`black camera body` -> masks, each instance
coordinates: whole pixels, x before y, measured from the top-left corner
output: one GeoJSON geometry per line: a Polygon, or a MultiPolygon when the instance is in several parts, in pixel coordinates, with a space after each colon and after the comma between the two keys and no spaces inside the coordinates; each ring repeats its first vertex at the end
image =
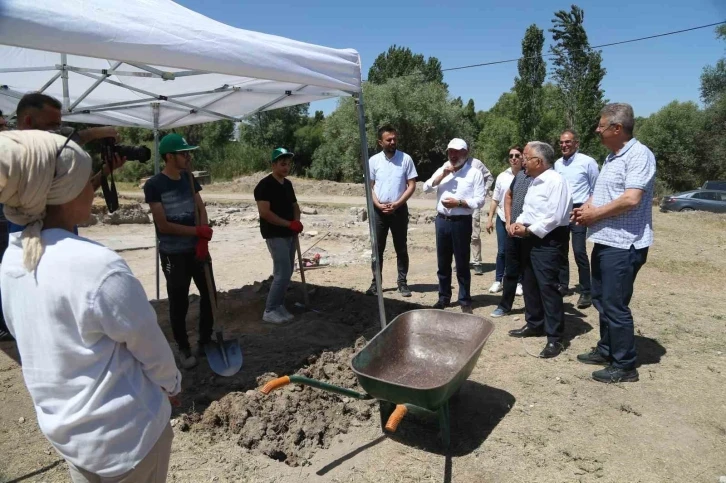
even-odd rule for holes
{"type": "Polygon", "coordinates": [[[106,138],[101,141],[105,151],[110,151],[110,154],[117,154],[121,157],[125,157],[129,161],[138,161],[144,163],[151,159],[151,152],[149,148],[145,146],[135,146],[115,144],[114,138],[106,138]]]}

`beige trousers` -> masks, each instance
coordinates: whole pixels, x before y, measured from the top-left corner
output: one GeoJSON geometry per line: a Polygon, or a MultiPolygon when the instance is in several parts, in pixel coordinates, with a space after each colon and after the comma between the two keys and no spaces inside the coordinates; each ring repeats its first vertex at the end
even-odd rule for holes
{"type": "Polygon", "coordinates": [[[158,440],[149,453],[137,466],[128,472],[119,476],[106,478],[77,467],[68,462],[72,483],[163,483],[166,481],[172,442],[174,436],[171,425],[168,423],[158,440]]]}
{"type": "Polygon", "coordinates": [[[471,249],[471,259],[473,265],[482,265],[481,244],[481,231],[480,218],[481,210],[479,209],[475,209],[472,215],[472,226],[471,249]]]}

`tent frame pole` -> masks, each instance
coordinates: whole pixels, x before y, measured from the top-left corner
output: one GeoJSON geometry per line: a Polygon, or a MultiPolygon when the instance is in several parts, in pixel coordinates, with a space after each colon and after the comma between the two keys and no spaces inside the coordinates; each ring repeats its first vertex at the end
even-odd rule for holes
{"type": "MultiPolygon", "coordinates": [[[[160,105],[157,101],[151,104],[153,113],[153,123],[154,145],[154,175],[158,174],[160,170],[159,138],[159,121],[160,105]]],[[[156,299],[160,300],[160,260],[158,235],[155,228],[155,252],[156,250],[155,262],[156,299]]]]}
{"type": "Polygon", "coordinates": [[[361,158],[364,177],[366,200],[372,253],[371,257],[374,264],[374,275],[375,279],[378,305],[379,317],[381,329],[385,328],[387,324],[384,301],[382,291],[382,283],[381,264],[378,255],[378,244],[374,216],[376,216],[374,207],[370,179],[369,161],[364,109],[362,91],[356,95],[356,103],[358,114],[361,148],[361,158]]]}
{"type": "Polygon", "coordinates": [[[64,52],[61,56],[61,67],[60,65],[61,72],[62,84],[63,96],[63,110],[67,112],[70,104],[69,88],[68,83],[68,71],[66,68],[67,60],[67,56],[64,52]]]}

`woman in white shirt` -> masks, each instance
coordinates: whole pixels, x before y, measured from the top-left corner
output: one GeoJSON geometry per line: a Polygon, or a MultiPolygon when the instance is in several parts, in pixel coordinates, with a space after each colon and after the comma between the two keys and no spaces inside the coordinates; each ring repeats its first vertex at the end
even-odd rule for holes
{"type": "Polygon", "coordinates": [[[73,226],[88,219],[94,195],[90,180],[92,159],[78,145],[61,136],[39,131],[0,132],[0,200],[8,220],[26,227],[22,232],[12,234],[0,271],[2,302],[9,330],[16,337],[25,382],[32,397],[41,431],[68,463],[72,480],[77,483],[112,478],[116,481],[155,482],[165,481],[173,435],[169,422],[171,410],[169,399],[179,393],[181,378],[169,346],[157,323],[155,314],[140,283],[117,254],[101,245],[73,234],[73,226]]]}
{"type": "Polygon", "coordinates": [[[511,167],[497,176],[490,206],[486,228],[487,232],[491,234],[494,229],[494,214],[497,214],[496,224],[497,242],[497,250],[495,276],[495,281],[489,289],[489,293],[497,293],[502,291],[502,281],[504,276],[506,243],[507,238],[506,225],[506,221],[504,209],[504,198],[518,172],[522,169],[522,155],[523,151],[520,146],[516,145],[509,149],[508,160],[511,167]]]}

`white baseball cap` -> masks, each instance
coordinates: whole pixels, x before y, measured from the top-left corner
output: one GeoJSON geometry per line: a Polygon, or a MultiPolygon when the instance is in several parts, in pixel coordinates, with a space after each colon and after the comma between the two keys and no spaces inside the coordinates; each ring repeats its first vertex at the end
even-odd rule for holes
{"type": "Polygon", "coordinates": [[[466,142],[462,139],[458,138],[453,138],[449,143],[447,147],[447,151],[448,149],[461,150],[468,150],[468,146],[466,142]]]}

